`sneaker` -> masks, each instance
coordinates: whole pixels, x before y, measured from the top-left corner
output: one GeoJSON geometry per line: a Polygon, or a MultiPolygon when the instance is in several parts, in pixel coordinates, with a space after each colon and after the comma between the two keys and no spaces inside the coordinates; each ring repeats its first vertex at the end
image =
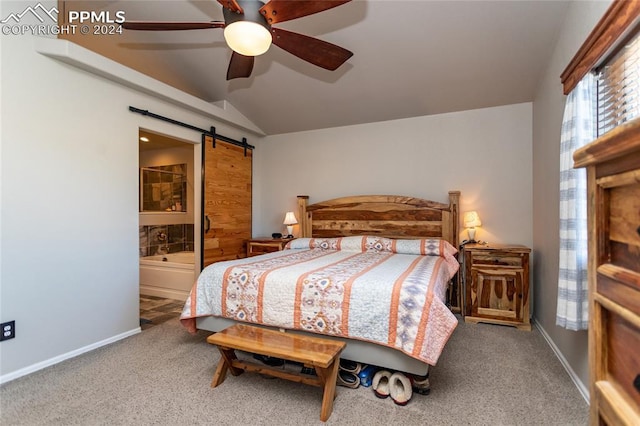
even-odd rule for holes
{"type": "Polygon", "coordinates": [[[351,373],[356,374],[360,372],[362,368],[362,364],[361,364],[357,362],[345,359],[340,359],[340,370],[342,370],[351,373]]]}
{"type": "Polygon", "coordinates": [[[378,367],[371,365],[367,365],[357,374],[360,379],[360,384],[365,387],[371,386],[373,379],[373,377],[378,370],[378,367]]]}
{"type": "Polygon", "coordinates": [[[307,367],[303,366],[301,369],[301,373],[303,374],[310,375],[317,375],[315,369],[311,367],[307,367]]]}
{"type": "Polygon", "coordinates": [[[423,395],[428,395],[430,392],[430,387],[429,374],[425,375],[426,376],[409,375],[412,387],[413,392],[423,395]]]}
{"type": "Polygon", "coordinates": [[[339,370],[336,385],[352,388],[358,388],[360,384],[360,380],[357,375],[343,370],[339,370]]]}
{"type": "Polygon", "coordinates": [[[276,366],[282,366],[285,364],[285,360],[279,358],[262,355],[258,354],[254,354],[253,357],[258,360],[269,366],[275,367],[276,366]]]}

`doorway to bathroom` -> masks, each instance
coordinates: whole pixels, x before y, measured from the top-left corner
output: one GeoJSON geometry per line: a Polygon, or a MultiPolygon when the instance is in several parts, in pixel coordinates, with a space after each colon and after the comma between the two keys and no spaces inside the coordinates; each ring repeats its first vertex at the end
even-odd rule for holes
{"type": "MultiPolygon", "coordinates": [[[[200,183],[196,174],[195,144],[144,129],[139,129],[139,231],[140,293],[142,310],[142,301],[163,304],[167,300],[177,303],[184,303],[194,282],[196,275],[196,252],[199,248],[195,233],[197,202],[195,189],[200,183]]],[[[141,323],[154,320],[141,317],[141,323]]]]}

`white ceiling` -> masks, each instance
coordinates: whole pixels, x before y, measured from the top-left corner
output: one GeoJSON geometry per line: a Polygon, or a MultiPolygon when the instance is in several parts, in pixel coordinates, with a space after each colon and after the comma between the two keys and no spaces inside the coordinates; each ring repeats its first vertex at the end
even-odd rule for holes
{"type": "MultiPolygon", "coordinates": [[[[125,34],[109,38],[123,62],[135,68],[135,64],[146,63],[145,72],[210,102],[226,100],[267,134],[276,134],[412,117],[532,101],[537,83],[552,54],[569,2],[565,1],[369,1],[356,0],[338,7],[274,26],[319,38],[351,50],[355,55],[334,72],[316,67],[274,46],[264,55],[257,57],[251,78],[226,81],[226,71],[230,54],[220,29],[174,32],[146,32],[125,30],[125,34]]],[[[151,1],[90,1],[91,9],[125,10],[127,20],[223,20],[221,5],[214,0],[151,1]]]]}

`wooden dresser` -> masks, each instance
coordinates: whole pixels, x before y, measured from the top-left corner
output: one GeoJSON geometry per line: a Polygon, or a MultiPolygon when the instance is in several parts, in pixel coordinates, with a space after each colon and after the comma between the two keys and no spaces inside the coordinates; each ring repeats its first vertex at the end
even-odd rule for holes
{"type": "Polygon", "coordinates": [[[590,389],[591,424],[628,425],[640,425],[640,120],[634,120],[611,131],[592,143],[574,153],[575,167],[587,167],[588,184],[589,276],[589,300],[590,306],[589,341],[590,389]]]}

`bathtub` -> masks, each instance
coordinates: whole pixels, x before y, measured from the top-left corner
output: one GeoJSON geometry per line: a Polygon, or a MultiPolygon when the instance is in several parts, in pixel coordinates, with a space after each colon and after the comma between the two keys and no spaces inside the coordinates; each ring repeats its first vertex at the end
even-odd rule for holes
{"type": "Polygon", "coordinates": [[[159,255],[140,257],[140,293],[144,295],[163,297],[179,300],[186,300],[190,290],[194,283],[196,278],[195,267],[195,253],[186,251],[159,255]]]}

